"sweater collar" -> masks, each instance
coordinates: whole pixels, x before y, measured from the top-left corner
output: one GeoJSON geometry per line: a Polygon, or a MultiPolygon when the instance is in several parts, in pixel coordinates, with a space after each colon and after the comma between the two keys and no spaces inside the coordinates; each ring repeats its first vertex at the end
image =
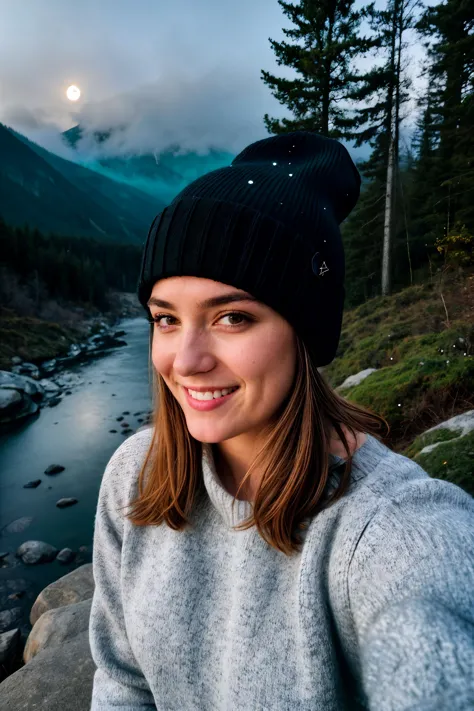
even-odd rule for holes
{"type": "MultiPolygon", "coordinates": [[[[233,527],[247,519],[251,516],[253,509],[253,502],[235,499],[224,487],[217,473],[211,446],[204,443],[202,447],[202,467],[204,484],[211,502],[229,528],[233,527]]],[[[371,435],[367,434],[366,440],[353,455],[351,476],[353,480],[357,480],[365,476],[373,470],[384,455],[389,451],[387,447],[371,435]]],[[[337,484],[334,478],[337,474],[336,470],[347,460],[337,455],[330,454],[330,474],[329,485],[333,486],[337,484]]]]}

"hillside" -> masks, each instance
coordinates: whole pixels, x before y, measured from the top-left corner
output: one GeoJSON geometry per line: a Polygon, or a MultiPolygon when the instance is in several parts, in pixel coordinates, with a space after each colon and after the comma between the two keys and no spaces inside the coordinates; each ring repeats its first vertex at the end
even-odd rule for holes
{"type": "Polygon", "coordinates": [[[103,241],[141,244],[145,240],[150,223],[165,203],[139,190],[54,155],[20,135],[0,124],[0,214],[7,223],[20,226],[26,223],[43,231],[74,236],[94,237],[103,241]]]}
{"type": "Polygon", "coordinates": [[[474,268],[440,272],[430,281],[407,288],[391,296],[374,298],[354,309],[345,312],[341,337],[336,359],[323,371],[333,387],[339,388],[347,378],[367,369],[375,369],[358,384],[339,390],[345,398],[358,403],[384,416],[391,428],[388,444],[397,451],[416,458],[431,475],[453,481],[474,495],[474,428],[459,438],[459,432],[443,429],[424,435],[427,430],[456,416],[474,410],[474,268]],[[444,442],[432,451],[420,454],[423,447],[438,442],[444,442]]]}
{"type": "MultiPolygon", "coordinates": [[[[90,164],[93,169],[137,188],[168,203],[187,185],[205,173],[230,165],[235,156],[230,153],[210,148],[208,153],[201,155],[192,151],[179,155],[179,145],[174,145],[163,151],[138,155],[124,155],[116,156],[110,155],[110,150],[104,148],[101,155],[101,148],[111,136],[110,132],[98,132],[94,135],[98,157],[90,164]]],[[[81,126],[77,125],[61,134],[72,148],[76,148],[82,134],[81,126]]]]}

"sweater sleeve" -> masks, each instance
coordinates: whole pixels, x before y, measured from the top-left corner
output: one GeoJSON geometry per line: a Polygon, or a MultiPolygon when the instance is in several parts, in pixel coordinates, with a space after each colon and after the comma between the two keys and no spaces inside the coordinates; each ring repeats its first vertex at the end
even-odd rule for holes
{"type": "Polygon", "coordinates": [[[349,568],[348,593],[359,653],[361,683],[371,711],[467,711],[474,708],[474,499],[454,484],[429,477],[425,476],[406,482],[381,503],[366,525],[356,548],[349,568]]]}
{"type": "Polygon", "coordinates": [[[106,467],[101,483],[95,520],[93,544],[93,574],[95,582],[89,625],[89,638],[92,657],[96,667],[93,680],[91,711],[108,711],[113,709],[123,711],[156,711],[153,695],[134,656],[128,640],[121,599],[121,555],[123,535],[123,517],[126,511],[119,511],[119,507],[126,504],[127,487],[125,483],[130,477],[130,469],[134,464],[131,451],[133,438],[128,439],[115,452],[106,467]]]}

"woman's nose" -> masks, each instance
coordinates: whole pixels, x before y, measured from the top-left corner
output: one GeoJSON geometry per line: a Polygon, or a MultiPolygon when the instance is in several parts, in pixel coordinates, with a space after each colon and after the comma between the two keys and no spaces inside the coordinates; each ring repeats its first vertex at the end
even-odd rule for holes
{"type": "Polygon", "coordinates": [[[180,339],[175,353],[173,366],[176,372],[182,376],[201,371],[205,372],[211,369],[214,365],[215,359],[209,348],[206,338],[202,337],[202,334],[184,333],[180,339]]]}

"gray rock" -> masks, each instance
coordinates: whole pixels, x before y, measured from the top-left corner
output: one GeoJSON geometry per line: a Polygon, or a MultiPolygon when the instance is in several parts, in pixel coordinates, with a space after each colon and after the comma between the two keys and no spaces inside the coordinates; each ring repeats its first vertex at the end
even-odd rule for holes
{"type": "Polygon", "coordinates": [[[91,705],[93,678],[96,666],[91,658],[88,631],[84,631],[71,638],[59,651],[57,647],[46,649],[35,656],[30,662],[8,677],[1,683],[0,711],[52,711],[87,711],[91,705]]]}
{"type": "Polygon", "coordinates": [[[75,557],[76,553],[69,548],[63,548],[58,554],[56,558],[59,562],[64,563],[68,563],[72,561],[75,557]]]}
{"type": "Polygon", "coordinates": [[[0,552],[0,561],[2,561],[5,557],[9,555],[9,552],[0,552]]]}
{"type": "Polygon", "coordinates": [[[11,362],[13,365],[17,365],[21,363],[22,361],[22,359],[18,356],[14,356],[11,358],[11,362]]]}
{"type": "Polygon", "coordinates": [[[39,379],[40,373],[38,366],[34,364],[25,362],[20,364],[12,366],[12,372],[20,375],[25,374],[34,379],[39,379]]]}
{"type": "Polygon", "coordinates": [[[17,628],[0,634],[0,664],[8,665],[11,659],[16,655],[20,638],[20,630],[17,628]]]}
{"type": "Polygon", "coordinates": [[[61,465],[56,464],[52,464],[47,467],[47,468],[44,472],[44,473],[49,475],[56,474],[65,470],[65,467],[61,465]]]}
{"type": "Polygon", "coordinates": [[[11,628],[15,626],[21,619],[22,609],[19,607],[15,607],[4,611],[0,611],[0,633],[7,631],[11,628]]]}
{"type": "Polygon", "coordinates": [[[16,556],[21,558],[24,563],[30,565],[53,561],[59,551],[53,546],[44,542],[35,540],[31,540],[23,543],[16,551],[16,556]]]}
{"type": "Polygon", "coordinates": [[[23,396],[17,389],[5,388],[0,389],[0,410],[4,412],[11,412],[18,408],[23,402],[23,396]]]}
{"type": "Polygon", "coordinates": [[[35,488],[41,483],[41,479],[36,479],[38,480],[33,480],[24,485],[23,488],[35,488]]]}
{"type": "Polygon", "coordinates": [[[35,396],[40,399],[44,396],[44,392],[39,382],[26,375],[21,375],[8,371],[0,371],[0,388],[12,388],[25,393],[30,396],[35,396]]]}
{"type": "Polygon", "coordinates": [[[43,389],[46,394],[54,393],[58,393],[60,391],[60,387],[53,380],[49,379],[41,379],[39,382],[43,389]]]}
{"type": "Polygon", "coordinates": [[[353,387],[359,384],[367,377],[378,369],[372,368],[368,368],[363,370],[356,374],[349,376],[341,385],[336,388],[336,390],[342,390],[348,388],[353,387]]]}
{"type": "Polygon", "coordinates": [[[28,664],[40,651],[56,647],[62,648],[71,638],[88,629],[92,598],[87,600],[53,609],[46,612],[37,620],[28,637],[23,654],[23,661],[28,664]]]}
{"type": "Polygon", "coordinates": [[[5,535],[22,532],[30,525],[33,520],[33,517],[22,517],[15,520],[8,524],[0,531],[0,535],[5,535]]]}
{"type": "Polygon", "coordinates": [[[75,504],[78,503],[78,500],[74,498],[70,497],[68,498],[63,498],[59,500],[56,502],[56,506],[60,508],[64,508],[75,504]]]}
{"type": "Polygon", "coordinates": [[[95,585],[93,575],[93,569],[92,562],[81,566],[63,576],[49,585],[41,591],[32,607],[30,614],[30,622],[33,626],[41,615],[48,610],[54,609],[59,607],[76,603],[91,598],[93,595],[95,585]]]}

